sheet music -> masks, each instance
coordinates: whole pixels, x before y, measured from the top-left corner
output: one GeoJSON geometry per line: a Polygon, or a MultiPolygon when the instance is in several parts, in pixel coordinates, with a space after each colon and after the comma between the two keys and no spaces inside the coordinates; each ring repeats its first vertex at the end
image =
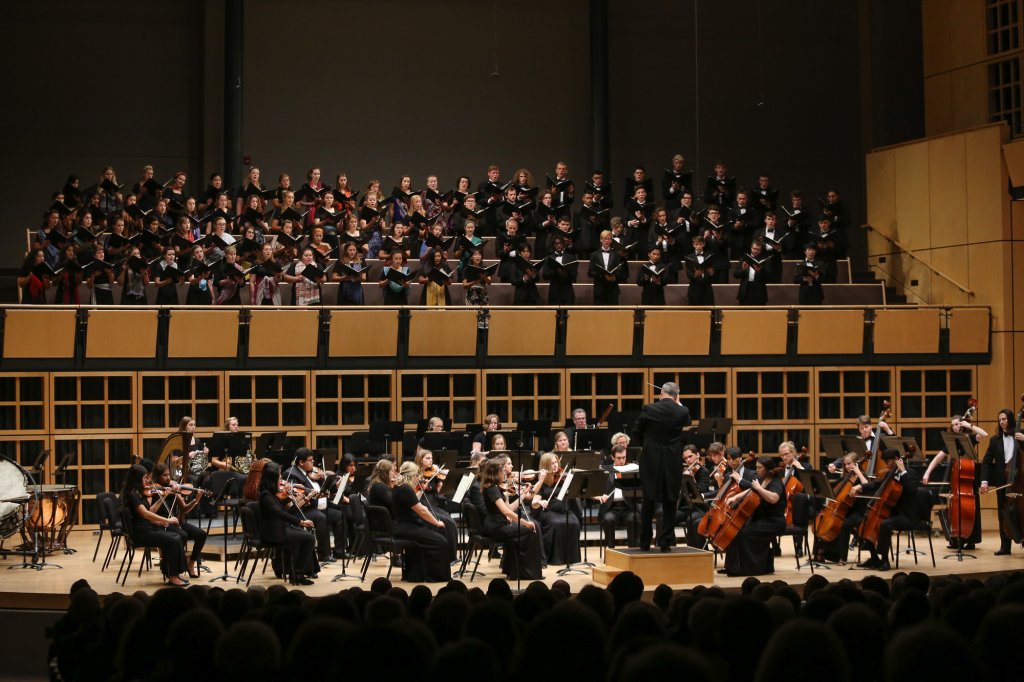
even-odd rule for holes
{"type": "Polygon", "coordinates": [[[332,500],[335,505],[340,504],[349,480],[350,474],[346,473],[339,481],[338,487],[337,491],[332,500]]]}
{"type": "Polygon", "coordinates": [[[634,462],[622,466],[617,465],[613,467],[616,472],[623,473],[634,473],[639,472],[640,469],[639,464],[634,462]]]}
{"type": "Polygon", "coordinates": [[[571,471],[563,476],[562,485],[557,497],[558,500],[563,501],[566,493],[572,480],[574,474],[571,471]]]}
{"type": "Polygon", "coordinates": [[[470,473],[463,476],[458,485],[455,493],[453,496],[452,501],[456,504],[461,504],[472,483],[476,478],[475,474],[470,473]]]}

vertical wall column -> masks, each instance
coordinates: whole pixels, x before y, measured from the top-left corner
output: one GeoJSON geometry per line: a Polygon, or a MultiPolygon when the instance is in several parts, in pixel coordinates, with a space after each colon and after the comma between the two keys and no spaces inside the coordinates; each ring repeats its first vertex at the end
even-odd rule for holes
{"type": "Polygon", "coordinates": [[[243,41],[244,21],[243,0],[225,0],[224,56],[224,187],[238,187],[241,181],[240,167],[242,160],[242,109],[243,87],[243,41]]]}
{"type": "Polygon", "coordinates": [[[608,13],[607,0],[590,0],[590,61],[592,138],[592,156],[593,168],[602,170],[606,175],[610,175],[609,156],[609,101],[608,86],[609,82],[608,63],[608,13]]]}

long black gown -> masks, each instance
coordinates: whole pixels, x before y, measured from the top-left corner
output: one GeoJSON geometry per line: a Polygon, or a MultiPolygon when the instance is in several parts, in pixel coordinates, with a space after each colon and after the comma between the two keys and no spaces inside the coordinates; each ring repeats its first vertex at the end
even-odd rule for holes
{"type": "Polygon", "coordinates": [[[542,580],[540,535],[524,527],[519,529],[508,521],[498,508],[497,502],[503,495],[501,489],[493,485],[483,489],[483,495],[487,513],[483,523],[483,535],[506,544],[500,567],[509,579],[542,580]]]}
{"type": "Polygon", "coordinates": [[[140,505],[148,509],[149,502],[132,489],[124,496],[124,502],[129,508],[132,520],[132,532],[135,544],[140,547],[158,547],[160,551],[162,574],[168,577],[176,576],[186,570],[186,564],[183,535],[178,530],[176,526],[162,527],[157,525],[140,515],[138,509],[140,505]]]}
{"type": "Polygon", "coordinates": [[[785,516],[786,498],[784,484],[777,478],[772,478],[764,487],[778,495],[778,501],[772,505],[763,499],[753,513],[750,519],[727,548],[724,565],[730,575],[766,575],[774,572],[774,557],[771,547],[772,540],[785,530],[785,516]]]}
{"type": "Polygon", "coordinates": [[[539,491],[539,499],[549,500],[547,510],[535,513],[539,518],[541,524],[544,550],[549,564],[554,565],[572,564],[580,562],[580,521],[570,508],[566,515],[567,507],[565,502],[552,495],[553,486],[544,484],[539,491]]]}
{"type": "Polygon", "coordinates": [[[395,488],[392,494],[392,500],[395,517],[395,536],[400,539],[412,541],[413,545],[405,550],[406,562],[403,577],[406,581],[417,582],[439,582],[448,581],[451,576],[448,542],[439,528],[428,527],[425,522],[412,508],[420,502],[414,490],[409,485],[402,485],[395,488]]]}

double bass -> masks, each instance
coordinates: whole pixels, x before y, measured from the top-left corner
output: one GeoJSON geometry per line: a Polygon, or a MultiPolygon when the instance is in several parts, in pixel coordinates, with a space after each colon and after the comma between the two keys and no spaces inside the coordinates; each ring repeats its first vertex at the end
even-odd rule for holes
{"type": "Polygon", "coordinates": [[[878,455],[881,439],[881,429],[877,424],[887,419],[890,415],[890,402],[886,399],[883,403],[883,408],[876,422],[876,428],[869,455],[866,469],[862,468],[865,474],[870,478],[877,478],[881,472],[882,468],[879,461],[878,455]]]}
{"type": "MultiPolygon", "coordinates": [[[[1024,453],[1020,442],[1014,441],[1018,444],[1015,455],[1007,465],[1006,478],[1007,484],[1006,501],[1002,519],[1004,532],[1014,542],[1019,543],[1024,542],[1024,501],[1024,453]]],[[[1024,424],[1024,404],[1016,416],[1016,422],[1014,426],[1014,433],[1020,433],[1024,424]]],[[[1024,393],[1020,400],[1024,403],[1024,393]]]]}
{"type": "MultiPolygon", "coordinates": [[[[948,541],[961,540],[966,542],[972,534],[976,518],[977,511],[974,486],[976,471],[976,461],[970,456],[954,456],[951,452],[952,461],[947,469],[948,481],[950,486],[946,509],[939,511],[941,527],[945,530],[948,541]]],[[[968,409],[960,419],[969,423],[977,407],[977,400],[972,398],[968,402],[968,409]]]]}

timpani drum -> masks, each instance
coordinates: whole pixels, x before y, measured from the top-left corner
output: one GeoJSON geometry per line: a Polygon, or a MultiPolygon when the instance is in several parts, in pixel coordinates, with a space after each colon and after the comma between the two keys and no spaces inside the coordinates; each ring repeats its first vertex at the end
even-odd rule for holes
{"type": "Polygon", "coordinates": [[[29,500],[27,504],[24,535],[34,532],[40,533],[48,552],[67,549],[67,536],[73,527],[80,497],[80,491],[77,486],[44,484],[28,486],[29,500]]]}

